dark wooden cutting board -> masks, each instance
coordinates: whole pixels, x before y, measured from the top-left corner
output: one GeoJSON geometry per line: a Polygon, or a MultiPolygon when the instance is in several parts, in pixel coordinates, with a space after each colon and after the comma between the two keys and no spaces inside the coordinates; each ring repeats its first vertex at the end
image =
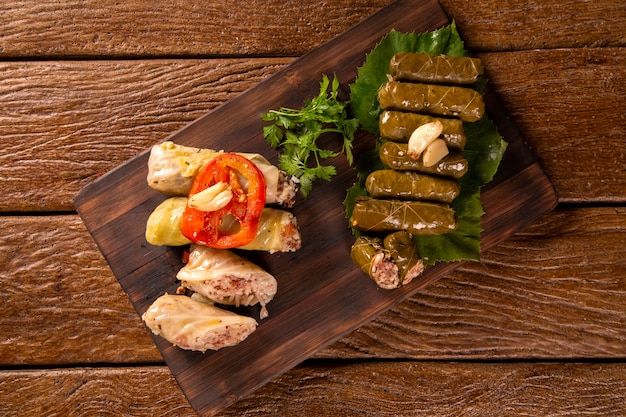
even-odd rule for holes
{"type": "MultiPolygon", "coordinates": [[[[304,245],[298,252],[286,254],[250,253],[249,258],[276,276],[279,283],[278,294],[268,306],[270,317],[261,321],[256,331],[240,345],[205,354],[184,351],[155,336],[155,342],[190,403],[202,415],[214,414],[395,305],[459,266],[459,263],[437,265],[403,289],[388,291],[378,289],[350,260],[349,249],[354,240],[347,226],[342,205],[346,190],[355,182],[355,174],[342,158],[337,158],[338,174],[331,183],[319,182],[306,200],[299,200],[293,210],[300,225],[304,245]]],[[[263,141],[261,113],[283,106],[297,107],[317,93],[322,74],[336,74],[341,80],[344,98],[367,54],[383,36],[393,29],[405,32],[424,32],[444,26],[450,21],[436,0],[402,1],[392,4],[321,47],[303,56],[281,71],[167,138],[179,144],[232,151],[259,152],[275,163],[277,154],[263,141]]],[[[157,297],[167,292],[173,293],[178,285],[175,276],[182,265],[180,248],[153,247],[144,240],[145,224],[150,213],[165,197],[149,188],[146,182],[148,151],[142,153],[85,187],[74,200],[76,208],[138,313],[142,314],[157,297]]],[[[492,91],[486,95],[488,113],[509,145],[499,172],[482,193],[484,208],[482,250],[501,241],[553,209],[557,201],[553,188],[492,91]]],[[[371,144],[375,138],[360,132],[357,141],[371,144]]],[[[251,308],[245,312],[258,318],[258,309],[251,308]]]]}

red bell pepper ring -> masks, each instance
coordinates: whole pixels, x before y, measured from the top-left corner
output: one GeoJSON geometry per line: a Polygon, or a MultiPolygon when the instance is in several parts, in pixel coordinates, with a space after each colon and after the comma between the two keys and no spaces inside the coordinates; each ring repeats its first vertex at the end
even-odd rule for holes
{"type": "Polygon", "coordinates": [[[223,153],[212,159],[197,175],[190,191],[189,197],[220,182],[227,183],[233,195],[232,199],[223,207],[215,211],[206,212],[193,207],[187,206],[182,217],[181,228],[181,233],[192,242],[216,248],[225,249],[243,246],[253,241],[257,234],[260,217],[266,201],[265,181],[262,173],[253,162],[241,155],[232,153],[223,153]],[[223,222],[226,216],[233,216],[239,223],[239,228],[231,233],[222,229],[223,222]],[[239,181],[239,174],[247,180],[247,190],[244,190],[239,181]]]}

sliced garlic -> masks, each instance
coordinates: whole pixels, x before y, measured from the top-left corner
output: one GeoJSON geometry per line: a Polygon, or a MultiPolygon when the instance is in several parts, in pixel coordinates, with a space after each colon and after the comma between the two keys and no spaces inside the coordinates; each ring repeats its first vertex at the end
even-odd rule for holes
{"type": "Polygon", "coordinates": [[[233,197],[233,194],[228,183],[223,182],[219,182],[195,194],[190,197],[187,204],[191,207],[203,211],[209,212],[219,210],[228,204],[233,197]]]}
{"type": "Polygon", "coordinates": [[[415,129],[411,135],[408,142],[408,154],[414,159],[418,159],[424,151],[431,143],[437,139],[442,132],[443,128],[443,124],[438,120],[424,124],[415,129]]]}
{"type": "Polygon", "coordinates": [[[442,139],[436,139],[426,148],[423,154],[423,165],[426,167],[430,167],[436,164],[449,153],[449,151],[445,141],[442,139]]]}

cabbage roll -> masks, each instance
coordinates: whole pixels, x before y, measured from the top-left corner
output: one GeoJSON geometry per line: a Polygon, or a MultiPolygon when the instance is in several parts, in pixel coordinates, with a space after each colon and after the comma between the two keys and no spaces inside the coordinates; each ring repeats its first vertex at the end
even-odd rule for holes
{"type": "Polygon", "coordinates": [[[429,167],[424,166],[422,159],[414,159],[408,155],[408,145],[394,142],[385,142],[381,147],[379,151],[379,155],[381,162],[390,168],[395,170],[406,171],[415,171],[458,179],[465,175],[468,169],[468,161],[460,152],[451,152],[436,164],[429,167]]]}
{"type": "Polygon", "coordinates": [[[388,251],[393,262],[398,267],[399,275],[399,280],[402,286],[410,283],[416,277],[422,274],[424,270],[424,262],[420,257],[416,246],[413,241],[411,234],[405,231],[399,231],[388,234],[383,240],[383,246],[388,251]]]}
{"type": "MultiPolygon", "coordinates": [[[[187,196],[190,190],[195,177],[199,171],[211,159],[221,152],[178,145],[169,140],[160,144],[153,146],[149,157],[147,181],[150,187],[167,195],[174,196],[187,196]]],[[[284,172],[272,164],[259,154],[239,153],[254,162],[263,174],[266,185],[266,204],[278,204],[289,208],[294,204],[297,188],[295,182],[284,172]]],[[[246,186],[243,180],[241,185],[246,186]]]]}
{"type": "Polygon", "coordinates": [[[411,171],[399,171],[387,169],[385,170],[378,170],[370,173],[366,179],[365,187],[371,197],[376,198],[392,198],[404,200],[422,200],[437,201],[445,203],[450,203],[459,195],[460,189],[460,185],[457,180],[450,178],[439,177],[427,174],[423,174],[411,171]]]}
{"type": "Polygon", "coordinates": [[[155,335],[159,335],[173,344],[183,349],[204,352],[208,350],[218,350],[224,347],[236,345],[248,337],[257,328],[257,322],[253,318],[242,316],[183,295],[173,295],[165,294],[157,299],[141,317],[155,335]]]}
{"type": "Polygon", "coordinates": [[[381,239],[362,235],[357,238],[351,249],[351,258],[354,264],[356,265],[376,283],[380,288],[387,289],[391,289],[398,288],[401,283],[398,268],[390,258],[389,253],[383,246],[381,239]]]}
{"type": "Polygon", "coordinates": [[[450,233],[456,229],[456,218],[454,210],[446,205],[437,203],[365,198],[357,200],[350,219],[350,223],[354,229],[364,232],[388,232],[404,230],[415,235],[430,235],[450,233]]]}
{"type": "Polygon", "coordinates": [[[443,55],[433,55],[422,53],[398,53],[391,58],[390,65],[390,73],[393,79],[407,81],[446,84],[471,84],[477,81],[484,74],[484,69],[480,59],[468,57],[455,57],[443,55]]]}
{"type": "MultiPolygon", "coordinates": [[[[237,249],[266,251],[270,253],[279,252],[290,252],[298,250],[301,246],[301,240],[296,217],[290,212],[274,208],[265,207],[262,212],[256,237],[252,242],[237,249]]],[[[159,205],[149,216],[146,227],[146,240],[151,244],[158,246],[162,245],[171,246],[182,246],[192,243],[181,234],[180,227],[181,219],[187,203],[187,197],[171,197],[159,205]]],[[[223,224],[223,229],[227,230],[237,227],[237,222],[233,217],[233,223],[223,224]]]]}
{"type": "Polygon", "coordinates": [[[252,242],[237,249],[266,251],[270,253],[281,252],[292,252],[301,248],[301,236],[298,227],[296,217],[290,212],[273,208],[265,207],[262,212],[256,237],[252,242]]]}
{"type": "Polygon", "coordinates": [[[391,81],[382,86],[378,92],[378,101],[383,109],[393,109],[403,111],[432,114],[434,115],[458,117],[464,121],[473,122],[481,119],[486,109],[482,95],[478,91],[466,87],[411,83],[391,81]]]}
{"type": "Polygon", "coordinates": [[[211,248],[193,243],[190,247],[189,259],[186,265],[178,272],[177,277],[181,282],[181,286],[198,293],[219,304],[240,306],[238,305],[250,306],[258,303],[262,307],[261,318],[267,317],[266,304],[272,300],[277,291],[277,281],[273,276],[255,264],[228,250],[211,248]]]}
{"type": "Polygon", "coordinates": [[[195,148],[177,145],[170,141],[166,141],[151,148],[148,164],[148,169],[147,182],[150,187],[167,195],[174,196],[187,196],[190,190],[195,177],[201,168],[211,159],[220,153],[213,150],[195,148]]]}
{"type": "Polygon", "coordinates": [[[182,246],[192,243],[182,233],[180,228],[182,216],[187,203],[187,197],[172,197],[159,204],[155,210],[150,215],[147,222],[145,236],[148,243],[157,246],[182,246]]]}
{"type": "Polygon", "coordinates": [[[379,119],[379,124],[380,136],[386,139],[397,142],[407,142],[414,130],[423,125],[438,120],[442,123],[443,129],[441,137],[446,143],[449,148],[462,149],[465,147],[466,139],[462,120],[451,118],[439,118],[427,115],[409,112],[402,112],[385,110],[381,115],[379,119]]]}

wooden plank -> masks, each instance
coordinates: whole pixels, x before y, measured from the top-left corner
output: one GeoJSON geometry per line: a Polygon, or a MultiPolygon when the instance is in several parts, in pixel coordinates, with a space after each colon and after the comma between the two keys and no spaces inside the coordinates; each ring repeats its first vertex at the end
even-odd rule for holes
{"type": "MultiPolygon", "coordinates": [[[[559,209],[484,253],[483,264],[467,264],[317,354],[318,359],[364,359],[368,358],[477,360],[500,359],[622,358],[626,347],[626,269],[620,248],[626,234],[626,212],[624,208],[559,209]]],[[[0,286],[0,300],[5,312],[0,318],[0,334],[11,335],[0,347],[1,366],[67,365],[81,363],[145,363],[162,361],[159,352],[78,216],[69,216],[0,217],[0,286]],[[42,345],[60,347],[56,349],[41,350],[42,345]]]]}
{"type": "Polygon", "coordinates": [[[575,48],[586,46],[593,47],[626,46],[626,38],[620,33],[626,24],[626,3],[609,0],[589,2],[578,0],[550,1],[533,0],[529,1],[467,0],[439,0],[449,15],[454,18],[466,40],[467,46],[472,49],[484,51],[502,51],[536,49],[575,48]]]}
{"type": "Polygon", "coordinates": [[[511,117],[519,127],[557,189],[561,202],[626,202],[626,150],[624,138],[626,134],[626,85],[623,81],[626,77],[626,50],[622,48],[541,50],[482,55],[488,76],[494,88],[500,95],[511,117]]]}
{"type": "Polygon", "coordinates": [[[162,362],[161,357],[143,325],[79,217],[77,215],[41,217],[0,217],[0,282],[2,289],[0,293],[0,304],[4,306],[4,313],[0,321],[0,332],[3,336],[0,345],[0,363],[5,366],[88,363],[105,363],[162,362]]]}
{"type": "MultiPolygon", "coordinates": [[[[482,417],[501,416],[578,416],[588,414],[600,417],[620,415],[626,406],[626,365],[618,363],[491,363],[395,362],[362,363],[308,362],[288,372],[222,412],[219,416],[346,416],[425,416],[432,417],[457,415],[482,417]]],[[[7,417],[30,415],[62,416],[84,414],[92,415],[165,416],[196,416],[178,388],[168,369],[164,367],[139,367],[135,368],[83,368],[51,370],[0,371],[1,392],[0,413],[7,417]]]]}
{"type": "MultiPolygon", "coordinates": [[[[338,0],[331,2],[317,0],[304,3],[254,0],[243,3],[234,8],[221,1],[203,2],[202,6],[192,1],[161,0],[159,8],[145,2],[85,1],[78,3],[60,3],[50,0],[32,2],[2,3],[0,13],[3,17],[3,31],[0,40],[0,59],[5,58],[120,57],[138,57],[244,55],[285,55],[298,56],[324,43],[391,2],[387,0],[338,0]]],[[[608,0],[587,1],[582,8],[578,0],[535,0],[526,2],[487,0],[441,0],[448,15],[456,21],[472,49],[493,51],[567,47],[624,46],[623,28],[626,24],[626,7],[623,2],[608,0]]]]}
{"type": "Polygon", "coordinates": [[[144,416],[197,416],[188,404],[166,366],[155,367],[105,368],[82,368],[0,371],[0,413],[4,416],[50,416],[105,415],[144,416]]]}
{"type": "Polygon", "coordinates": [[[419,416],[455,416],[482,417],[539,415],[544,416],[578,416],[587,413],[597,416],[619,415],[625,408],[626,381],[624,364],[477,363],[417,362],[397,362],[396,361],[344,364],[331,363],[299,367],[224,412],[221,416],[288,415],[317,416],[323,415],[412,417],[419,416]]]}
{"type": "MultiPolygon", "coordinates": [[[[83,186],[231,98],[235,97],[293,61],[281,59],[24,62],[0,63],[0,118],[5,146],[0,147],[0,186],[4,191],[0,197],[0,211],[73,211],[73,198],[83,186]]],[[[557,189],[561,201],[580,202],[623,202],[626,196],[623,174],[626,102],[623,82],[626,70],[620,63],[626,59],[625,49],[599,48],[589,49],[527,51],[483,54],[492,84],[557,189]],[[563,59],[571,64],[566,70],[559,67],[563,59]],[[589,163],[598,157],[602,164],[589,163]],[[530,73],[536,74],[536,78],[528,79],[530,73]]]]}
{"type": "Polygon", "coordinates": [[[388,0],[348,1],[342,0],[327,2],[317,0],[303,3],[274,0],[252,0],[240,3],[236,8],[227,2],[211,0],[200,4],[193,1],[164,0],[156,7],[152,4],[139,1],[123,2],[90,0],[67,5],[48,0],[34,2],[4,3],[0,8],[0,13],[3,17],[3,31],[0,46],[0,57],[68,57],[78,56],[137,57],[236,55],[299,55],[329,40],[392,1],[388,0]]]}

